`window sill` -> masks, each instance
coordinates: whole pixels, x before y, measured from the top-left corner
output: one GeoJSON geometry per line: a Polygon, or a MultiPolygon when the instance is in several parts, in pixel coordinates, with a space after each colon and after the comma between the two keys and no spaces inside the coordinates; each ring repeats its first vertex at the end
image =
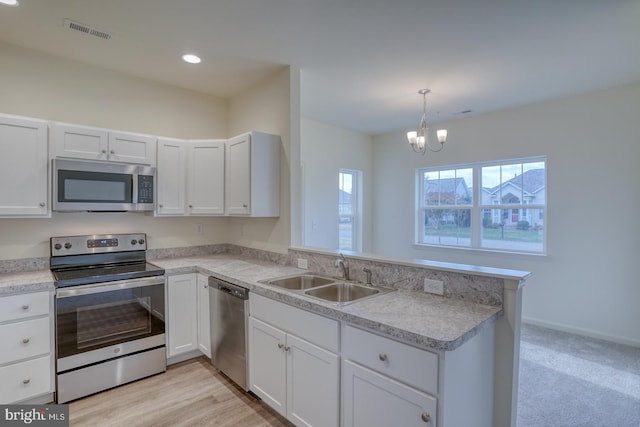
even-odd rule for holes
{"type": "Polygon", "coordinates": [[[488,248],[480,248],[459,246],[439,245],[415,243],[411,246],[415,249],[424,251],[433,249],[442,250],[464,251],[482,253],[493,253],[505,255],[527,256],[542,257],[546,257],[547,255],[546,251],[544,252],[511,251],[488,248]]]}

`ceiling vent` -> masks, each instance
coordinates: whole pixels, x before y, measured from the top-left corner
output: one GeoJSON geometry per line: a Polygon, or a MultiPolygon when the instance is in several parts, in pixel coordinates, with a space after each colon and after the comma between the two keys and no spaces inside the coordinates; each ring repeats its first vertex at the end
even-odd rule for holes
{"type": "Polygon", "coordinates": [[[112,39],[112,34],[107,32],[85,24],[67,19],[64,19],[64,27],[73,30],[81,32],[85,34],[100,38],[106,40],[112,39]]]}

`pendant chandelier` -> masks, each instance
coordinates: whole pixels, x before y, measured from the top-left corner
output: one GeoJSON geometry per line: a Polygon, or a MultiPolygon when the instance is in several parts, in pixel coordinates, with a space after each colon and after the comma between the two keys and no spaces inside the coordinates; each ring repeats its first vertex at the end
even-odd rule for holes
{"type": "Polygon", "coordinates": [[[430,89],[422,89],[417,92],[423,95],[423,112],[418,131],[411,131],[407,133],[407,138],[410,145],[414,151],[423,155],[425,154],[427,148],[433,152],[441,151],[444,147],[447,137],[447,129],[439,129],[436,133],[437,139],[440,145],[438,148],[434,148],[430,145],[428,137],[428,128],[426,118],[426,94],[430,93],[430,89]]]}

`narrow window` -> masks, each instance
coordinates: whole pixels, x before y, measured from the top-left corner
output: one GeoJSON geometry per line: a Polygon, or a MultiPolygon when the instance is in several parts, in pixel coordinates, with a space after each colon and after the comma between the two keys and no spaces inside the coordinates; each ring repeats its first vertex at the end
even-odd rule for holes
{"type": "Polygon", "coordinates": [[[340,169],[339,174],[338,201],[338,209],[339,221],[338,225],[339,241],[339,250],[361,251],[361,223],[360,214],[362,202],[361,197],[361,171],[346,169],[340,169]]]}

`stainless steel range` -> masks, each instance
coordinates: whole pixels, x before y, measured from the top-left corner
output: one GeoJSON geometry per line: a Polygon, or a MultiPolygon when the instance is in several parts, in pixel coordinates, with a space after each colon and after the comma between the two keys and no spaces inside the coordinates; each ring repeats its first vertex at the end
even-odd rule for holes
{"type": "Polygon", "coordinates": [[[164,270],[146,261],[146,234],[119,234],[57,237],[50,238],[50,266],[55,279],[56,291],[55,307],[56,319],[56,379],[57,385],[56,402],[63,403],[145,377],[166,371],[164,270]]]}

